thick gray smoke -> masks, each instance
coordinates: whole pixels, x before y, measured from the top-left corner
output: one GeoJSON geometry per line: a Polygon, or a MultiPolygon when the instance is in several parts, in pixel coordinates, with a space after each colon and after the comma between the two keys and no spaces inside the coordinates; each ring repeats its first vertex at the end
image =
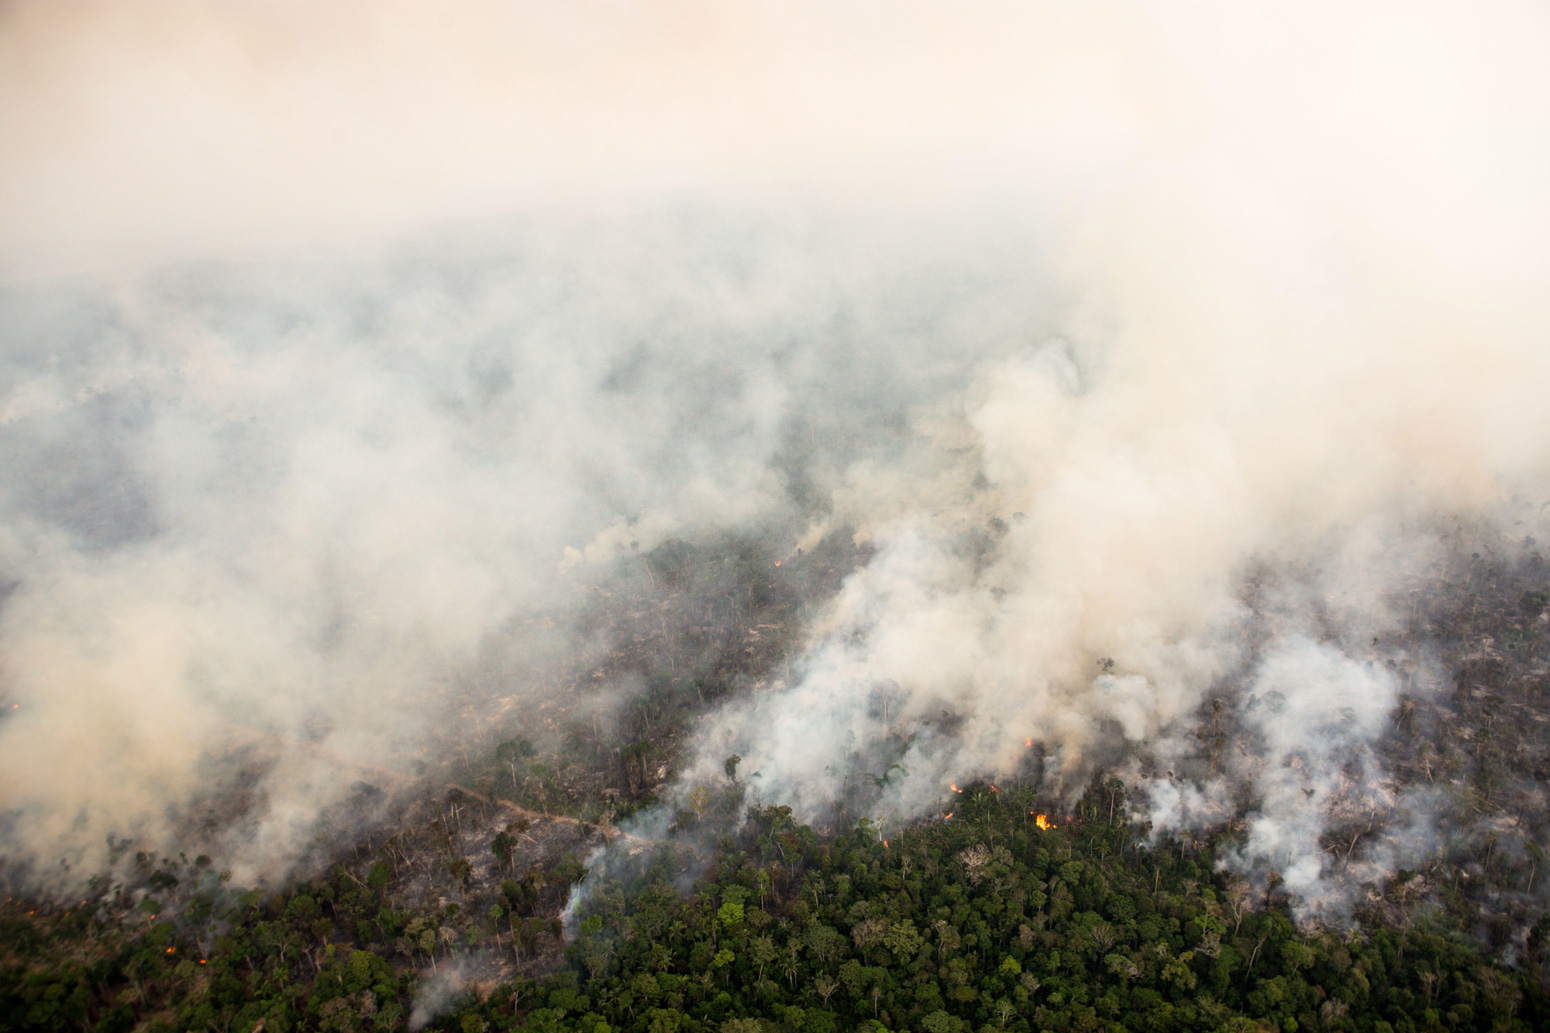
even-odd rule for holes
{"type": "MultiPolygon", "coordinates": [[[[1206,695],[1235,686],[1244,723],[1269,746],[1242,868],[1275,867],[1305,901],[1330,893],[1314,853],[1330,805],[1380,791],[1371,748],[1396,691],[1363,650],[1395,620],[1387,601],[1444,517],[1492,521],[1513,498],[1545,500],[1550,428],[1539,412],[1550,379],[1550,122],[1547,16],[1532,4],[1008,4],[704,4],[490,5],[445,15],[417,7],[10,5],[0,15],[0,268],[7,276],[0,428],[6,451],[0,677],[17,710],[0,728],[0,789],[9,851],[87,870],[109,832],[155,841],[205,787],[220,738],[262,733],[290,746],[264,779],[262,818],[230,832],[229,850],[272,872],[296,856],[336,779],[306,746],[401,767],[459,719],[442,711],[446,683],[479,679],[520,700],[525,669],[550,652],[592,648],[566,621],[614,557],[676,537],[753,531],[793,550],[843,529],[876,549],[815,622],[789,678],[705,720],[683,786],[711,781],[734,751],[760,797],[822,814],[857,770],[897,764],[878,805],[903,818],[936,807],[946,783],[1018,771],[1034,740],[1075,787],[1096,764],[1140,752],[1161,772],[1206,695]],[[1337,765],[1365,789],[1339,792],[1311,777],[1337,765]],[[1246,602],[1256,571],[1271,571],[1275,591],[1246,602]]],[[[1158,828],[1208,821],[1215,804],[1163,775],[1147,791],[1158,828]]]]}

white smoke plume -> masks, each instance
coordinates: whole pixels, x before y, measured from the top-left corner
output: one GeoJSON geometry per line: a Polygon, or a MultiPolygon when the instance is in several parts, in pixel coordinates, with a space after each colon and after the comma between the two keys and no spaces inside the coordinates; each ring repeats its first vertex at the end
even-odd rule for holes
{"type": "Polygon", "coordinates": [[[431,971],[422,971],[406,1026],[409,1033],[417,1033],[470,995],[470,981],[464,959],[455,957],[447,963],[431,971]]]}
{"type": "MultiPolygon", "coordinates": [[[[1215,13],[1208,26],[1159,23],[1193,65],[1176,80],[1205,88],[1180,109],[1158,104],[1190,129],[1129,155],[1084,209],[1056,266],[1080,279],[1091,304],[1068,338],[994,364],[951,406],[979,479],[969,492],[932,479],[913,506],[891,506],[888,482],[863,469],[847,498],[880,551],[868,569],[852,577],[815,635],[794,687],[738,706],[707,727],[690,781],[712,781],[719,758],[737,751],[762,796],[814,817],[840,796],[856,765],[890,773],[880,805],[905,817],[938,805],[948,782],[1017,772],[1030,740],[1053,749],[1075,783],[1124,743],[1165,754],[1210,689],[1232,676],[1258,695],[1246,718],[1268,746],[1249,766],[1261,774],[1248,841],[1234,865],[1277,869],[1299,902],[1338,911],[1345,890],[1327,881],[1320,840],[1336,795],[1351,809],[1391,807],[1370,743],[1385,729],[1396,689],[1364,645],[1395,624],[1387,602],[1415,557],[1438,547],[1424,520],[1495,513],[1513,497],[1545,500],[1547,441],[1532,398],[1546,386],[1546,308],[1530,284],[1550,272],[1543,248],[1520,231],[1543,220],[1546,191],[1517,177],[1545,164],[1543,118],[1521,110],[1515,46],[1494,34],[1504,24],[1433,22],[1413,37],[1371,36],[1367,13],[1340,24],[1215,13]],[[1259,563],[1290,572],[1327,557],[1327,568],[1257,611],[1243,604],[1244,584],[1259,563]],[[1339,617],[1321,645],[1301,635],[1320,609],[1339,617]],[[1523,130],[1487,140],[1481,126],[1509,122],[1523,130]],[[978,545],[973,531],[989,526],[997,541],[978,545]],[[1251,651],[1256,633],[1283,641],[1251,651]],[[886,718],[877,694],[895,697],[886,718]],[[1120,674],[1096,675],[1102,658],[1120,674]],[[1487,51],[1505,63],[1486,71],[1487,51]]],[[[1229,799],[1203,808],[1187,784],[1157,790],[1157,826],[1221,818],[1229,799]]]]}
{"type": "MultiPolygon", "coordinates": [[[[403,257],[316,266],[205,267],[140,277],[109,290],[26,286],[5,299],[14,325],[42,322],[8,357],[6,527],[0,553],[10,588],[0,615],[7,714],[4,786],[17,842],[90,871],[111,835],[156,844],[174,838],[174,808],[222,784],[208,757],[261,744],[284,755],[258,783],[268,816],[220,845],[243,876],[283,870],[314,834],[314,818],[360,774],[342,778],[338,760],[405,773],[427,748],[478,733],[483,712],[550,692],[541,675],[553,655],[603,649],[578,627],[590,593],[626,558],[670,538],[764,529],[777,536],[794,512],[779,465],[801,399],[819,413],[853,408],[835,368],[854,360],[855,345],[822,326],[837,313],[819,265],[791,271],[787,233],[747,220],[735,245],[719,240],[727,226],[686,215],[654,230],[638,218],[597,228],[515,226],[522,246],[449,262],[409,245],[403,257]],[[490,697],[467,714],[452,708],[472,692],[490,697]],[[794,317],[782,306],[810,294],[794,317]],[[707,306],[721,292],[731,309],[707,306]]],[[[877,408],[905,406],[930,380],[864,364],[877,408]]],[[[911,303],[869,270],[874,303],[911,303]]],[[[926,273],[905,260],[889,267],[912,282],[926,273]]]]}
{"type": "MultiPolygon", "coordinates": [[[[1255,797],[1244,844],[1230,855],[1228,864],[1247,873],[1276,872],[1301,909],[1324,908],[1334,917],[1351,903],[1338,897],[1353,890],[1352,884],[1332,877],[1338,859],[1327,858],[1321,839],[1336,808],[1365,817],[1380,810],[1386,815],[1396,802],[1371,744],[1386,730],[1398,690],[1387,670],[1370,662],[1361,666],[1335,648],[1296,636],[1274,648],[1260,663],[1243,708],[1244,723],[1252,736],[1251,762],[1230,765],[1253,774],[1255,797]]],[[[1150,810],[1155,832],[1206,827],[1223,820],[1222,805],[1232,792],[1223,778],[1204,794],[1168,779],[1153,790],[1150,810]]]]}
{"type": "MultiPolygon", "coordinates": [[[[858,770],[897,764],[882,801],[903,817],[933,808],[947,782],[1017,771],[1033,738],[1072,780],[1131,749],[1167,758],[1186,719],[1225,681],[1255,695],[1245,719],[1286,763],[1361,765],[1393,691],[1359,648],[1390,621],[1385,598],[1440,517],[1489,520],[1514,497],[1547,498],[1550,175],[1549,21],[1535,4],[1154,4],[704,3],[296,6],[10,4],[0,14],[0,267],[5,278],[0,426],[5,441],[0,678],[17,711],[0,729],[0,795],[7,851],[88,868],[109,830],[154,839],[205,785],[212,741],[253,732],[402,766],[424,745],[450,681],[510,682],[547,652],[584,648],[562,619],[550,638],[524,631],[532,614],[579,609],[590,573],[636,545],[739,529],[795,546],[846,528],[877,550],[816,620],[789,683],[738,702],[704,722],[684,784],[710,780],[734,751],[762,797],[820,814],[858,770]],[[1295,572],[1322,563],[1268,604],[1244,602],[1254,571],[1295,572]],[[1309,740],[1282,741],[1270,694],[1304,718],[1309,740]],[[805,429],[804,502],[791,497],[788,444],[805,429]],[[1331,596],[1351,619],[1343,636],[1310,627],[1331,596]]],[[[233,845],[278,866],[295,856],[331,790],[300,747],[267,781],[268,816],[233,845]]],[[[1318,834],[1317,802],[1284,769],[1266,781],[1243,865],[1280,865],[1311,896],[1319,875],[1296,866],[1318,834]]],[[[1181,785],[1155,791],[1156,814],[1199,815],[1181,785]]]]}

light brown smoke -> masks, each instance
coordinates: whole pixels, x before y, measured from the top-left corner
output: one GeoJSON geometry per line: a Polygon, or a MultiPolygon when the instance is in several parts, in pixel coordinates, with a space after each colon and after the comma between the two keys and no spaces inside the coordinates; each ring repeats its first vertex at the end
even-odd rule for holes
{"type": "Polygon", "coordinates": [[[750,197],[793,189],[843,203],[964,199],[987,192],[1026,196],[1030,183],[1064,183],[1129,148],[1155,98],[1125,86],[1132,75],[1168,89],[1167,76],[1152,74],[1151,26],[1124,5],[984,5],[970,14],[934,3],[761,4],[689,0],[665,3],[479,3],[439,9],[411,3],[273,4],[11,4],[0,17],[0,121],[9,142],[0,165],[0,268],[11,275],[323,244],[496,212],[560,208],[588,211],[661,195],[750,197]]]}
{"type": "MultiPolygon", "coordinates": [[[[0,426],[45,458],[84,441],[144,496],[146,517],[116,538],[47,494],[46,464],[8,476],[3,670],[28,712],[0,733],[3,802],[29,814],[28,849],[99,841],[110,816],[151,827],[196,785],[204,742],[227,717],[297,732],[325,716],[339,748],[403,751],[437,680],[473,667],[566,562],[788,513],[775,467],[786,419],[807,407],[851,432],[858,398],[908,414],[910,447],[819,463],[812,477],[833,502],[828,527],[855,526],[881,549],[816,628],[802,683],[706,727],[702,776],[736,747],[769,795],[820,807],[837,793],[825,769],[870,735],[865,695],[882,682],[905,694],[895,720],[963,714],[956,738],[921,741],[890,803],[906,813],[929,806],[942,778],[1008,771],[1031,736],[1060,747],[1072,771],[1114,743],[1163,737],[1238,656],[1240,572],[1339,543],[1341,591],[1381,599],[1386,535],[1415,514],[1488,509],[1514,494],[1544,498],[1550,226],[1546,16],[1532,4],[986,4],[698,4],[468,5],[9,4],[0,20],[0,277],[46,295],[54,274],[107,273],[106,314],[70,331],[71,300],[19,304],[0,426]],[[269,258],[255,266],[146,274],[162,263],[269,258]],[[641,388],[623,404],[605,388],[639,355],[641,388]],[[40,752],[92,758],[59,778],[38,775],[40,752]],[[993,516],[1008,528],[992,552],[964,546],[993,516]],[[1093,678],[1098,656],[1116,660],[1117,677],[1093,678]]],[[[306,771],[273,791],[277,817],[265,831],[283,857],[316,808],[306,771]]]]}
{"type": "MultiPolygon", "coordinates": [[[[1386,627],[1385,587],[1428,542],[1409,532],[1420,516],[1494,513],[1513,499],[1546,499],[1550,436],[1535,401],[1550,384],[1550,312],[1537,286],[1547,279],[1544,88],[1529,81],[1532,54],[1545,52],[1544,19],[1523,7],[1494,24],[1430,8],[1416,32],[1394,39],[1364,12],[1330,36],[1318,10],[1158,19],[1188,104],[1164,107],[1138,150],[1107,170],[1066,228],[1063,270],[1089,303],[1061,341],[992,367],[956,404],[973,446],[966,464],[985,477],[979,488],[943,495],[947,480],[901,482],[913,504],[878,504],[871,471],[843,518],[865,523],[880,553],[846,588],[815,635],[796,686],[738,706],[704,732],[703,759],[687,780],[713,779],[715,760],[736,750],[760,792],[817,816],[853,782],[835,756],[897,769],[877,806],[912,815],[936,807],[950,778],[1001,777],[1019,769],[1026,735],[1055,748],[1065,773],[1079,778],[1124,742],[1160,750],[1211,687],[1241,664],[1247,624],[1267,621],[1278,640],[1249,686],[1289,694],[1308,756],[1330,762],[1380,732],[1395,686],[1362,670],[1366,634],[1386,627]],[[1346,657],[1311,646],[1312,609],[1250,614],[1237,599],[1252,564],[1326,560],[1331,568],[1310,591],[1340,599],[1346,657]],[[992,518],[1008,528],[988,566],[967,544],[965,530],[992,518]],[[898,693],[893,728],[877,720],[876,692],[898,693]],[[919,730],[944,711],[963,719],[948,736],[919,730]],[[1347,728],[1331,716],[1356,703],[1363,720],[1347,728]],[[1118,675],[1098,674],[1098,658],[1114,660],[1118,675]]],[[[1301,792],[1268,799],[1248,850],[1271,853],[1306,900],[1319,896],[1318,815],[1287,812],[1301,792]]]]}

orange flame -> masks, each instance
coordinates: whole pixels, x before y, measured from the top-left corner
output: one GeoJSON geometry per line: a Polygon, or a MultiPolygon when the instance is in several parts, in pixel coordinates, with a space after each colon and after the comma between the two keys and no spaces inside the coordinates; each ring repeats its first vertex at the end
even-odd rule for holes
{"type": "Polygon", "coordinates": [[[886,849],[889,845],[888,841],[885,838],[882,842],[886,849]]]}
{"type": "Polygon", "coordinates": [[[1054,823],[1050,822],[1045,814],[1040,813],[1035,816],[1035,824],[1042,830],[1051,830],[1059,827],[1054,823]]]}
{"type": "Polygon", "coordinates": [[[950,789],[955,793],[962,793],[962,790],[954,784],[950,784],[950,789]]]}
{"type": "Polygon", "coordinates": [[[990,790],[995,793],[999,793],[999,788],[991,784],[990,790]]]}
{"type": "Polygon", "coordinates": [[[175,947],[169,947],[164,952],[170,954],[175,952],[175,947]]]}
{"type": "Polygon", "coordinates": [[[1027,737],[1029,738],[1025,738],[1025,747],[1031,748],[1033,744],[1033,741],[1031,737],[1027,737]]]}
{"type": "Polygon", "coordinates": [[[950,819],[954,816],[952,812],[947,812],[944,816],[945,819],[950,819]]]}

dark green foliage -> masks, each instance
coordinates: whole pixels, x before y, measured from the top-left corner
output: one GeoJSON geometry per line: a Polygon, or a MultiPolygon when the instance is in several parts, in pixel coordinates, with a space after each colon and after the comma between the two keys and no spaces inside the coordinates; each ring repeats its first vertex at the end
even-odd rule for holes
{"type": "MultiPolygon", "coordinates": [[[[1531,933],[1519,972],[1492,965],[1444,918],[1364,934],[1300,933],[1281,911],[1244,910],[1234,888],[1216,881],[1208,851],[1141,847],[1119,808],[1110,819],[1109,787],[1097,785],[1058,831],[1040,831],[1029,814],[1038,802],[1031,790],[965,791],[954,820],[905,829],[884,845],[868,824],[828,841],[793,823],[783,807],[753,812],[686,897],[677,890],[681,862],[665,850],[636,886],[598,885],[565,955],[570,967],[539,986],[520,978],[486,996],[452,1001],[433,1028],[463,1032],[521,1028],[582,1033],[837,1033],[905,1029],[945,1033],[1214,1030],[1530,1031],[1550,1022],[1542,984],[1550,922],[1531,933]]],[[[500,930],[518,954],[555,935],[553,918],[522,914],[538,904],[537,875],[504,881],[500,901],[475,917],[455,907],[429,913],[396,907],[379,861],[362,884],[344,872],[265,901],[248,894],[222,904],[234,922],[206,953],[169,921],[138,932],[102,925],[87,912],[29,920],[10,913],[0,927],[6,961],[0,968],[0,1028],[21,1030],[252,1029],[386,1030],[402,1028],[413,1002],[415,970],[452,952],[443,930],[500,930]]],[[[569,856],[547,875],[551,883],[583,875],[581,863],[569,856]]]]}
{"type": "MultiPolygon", "coordinates": [[[[885,847],[867,825],[826,845],[804,828],[791,829],[785,857],[773,845],[790,816],[773,808],[752,814],[738,841],[719,856],[698,892],[680,900],[661,869],[619,906],[586,917],[566,954],[594,1011],[584,1017],[539,1007],[524,1019],[553,1029],[676,1030],[772,1031],[909,1029],[953,1033],[1002,1030],[1328,1030],[1537,1030],[1549,1017],[1539,981],[1489,963],[1459,930],[1426,923],[1372,934],[1300,933],[1282,912],[1243,910],[1232,886],[1216,883],[1208,851],[1146,850],[1107,801],[1113,786],[1095,786],[1072,820],[1053,833],[1032,827],[1030,794],[966,792],[954,821],[908,829],[885,847]]],[[[493,1024],[512,1021],[496,1009],[485,1016],[493,1024]]]]}

